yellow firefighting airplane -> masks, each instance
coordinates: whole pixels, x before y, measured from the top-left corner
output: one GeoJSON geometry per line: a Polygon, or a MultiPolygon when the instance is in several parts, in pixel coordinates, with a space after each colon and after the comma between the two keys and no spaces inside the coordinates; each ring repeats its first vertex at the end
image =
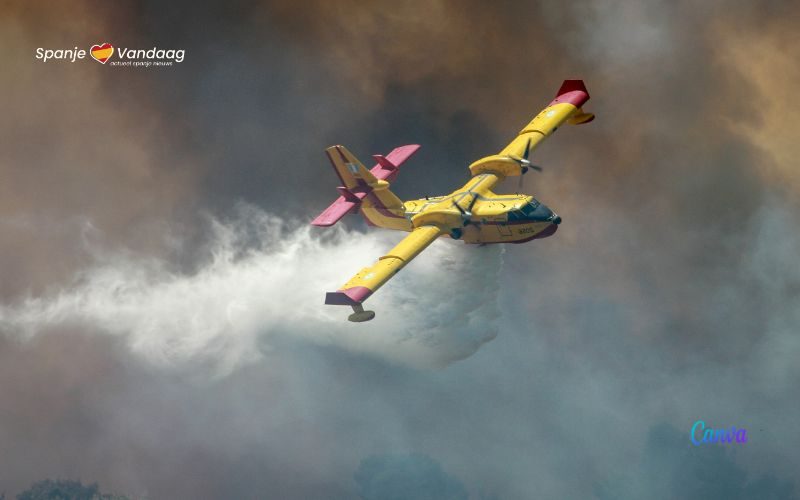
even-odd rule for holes
{"type": "Polygon", "coordinates": [[[375,264],[360,271],[337,291],[327,293],[325,303],[333,305],[350,305],[354,311],[348,320],[358,322],[371,320],[376,313],[363,310],[362,303],[440,235],[474,244],[503,243],[519,243],[552,236],[562,219],[546,206],[528,195],[497,195],[491,189],[506,177],[524,175],[530,168],[542,170],[529,162],[530,152],[564,123],[581,124],[591,121],[595,115],[583,112],[582,106],[590,97],[582,80],[565,80],[559,90],[555,99],[528,124],[509,145],[497,154],[482,158],[469,166],[472,177],[464,186],[448,195],[431,197],[403,202],[389,190],[389,186],[399,172],[398,167],[418,150],[418,144],[398,147],[386,156],[373,155],[377,163],[370,171],[343,146],[331,146],[326,152],[343,186],[337,188],[341,196],[311,223],[317,226],[332,226],[346,214],[360,211],[370,225],[411,233],[375,264]]]}

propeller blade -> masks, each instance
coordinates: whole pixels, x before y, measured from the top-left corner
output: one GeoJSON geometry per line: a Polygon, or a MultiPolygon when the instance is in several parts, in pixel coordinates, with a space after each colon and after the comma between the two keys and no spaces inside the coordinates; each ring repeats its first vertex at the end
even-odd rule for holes
{"type": "Polygon", "coordinates": [[[453,200],[452,203],[458,210],[466,221],[470,219],[472,215],[471,211],[472,205],[474,201],[470,204],[469,208],[466,210],[453,200]]]}
{"type": "MultiPolygon", "coordinates": [[[[528,167],[532,167],[529,160],[529,156],[532,142],[530,137],[529,137],[524,150],[522,157],[514,155],[509,155],[509,158],[519,163],[521,170],[521,175],[527,172],[528,167]]],[[[533,168],[538,168],[537,166],[533,168]]]]}
{"type": "Polygon", "coordinates": [[[471,215],[472,211],[472,210],[478,198],[478,196],[477,194],[473,194],[473,197],[471,201],[467,210],[471,215]]]}
{"type": "Polygon", "coordinates": [[[529,137],[527,142],[526,145],[523,157],[524,160],[528,160],[531,146],[531,138],[529,137]]]}

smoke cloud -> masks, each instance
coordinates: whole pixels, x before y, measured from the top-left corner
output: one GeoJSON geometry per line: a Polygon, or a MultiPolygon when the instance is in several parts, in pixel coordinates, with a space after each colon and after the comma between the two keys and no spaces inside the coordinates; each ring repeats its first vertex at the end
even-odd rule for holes
{"type": "Polygon", "coordinates": [[[51,296],[29,298],[17,306],[0,309],[0,329],[10,335],[20,334],[29,338],[43,330],[69,323],[124,337],[133,350],[155,364],[166,366],[193,363],[214,365],[221,375],[262,358],[276,336],[288,336],[378,355],[388,360],[420,366],[440,366],[468,356],[496,335],[498,278],[502,261],[502,247],[488,247],[475,252],[465,251],[459,242],[441,241],[406,269],[369,305],[378,311],[377,319],[361,326],[345,322],[350,307],[320,307],[326,290],[335,290],[355,271],[386,251],[402,234],[367,234],[337,230],[323,240],[306,228],[287,230],[287,223],[254,207],[240,207],[238,219],[226,224],[213,220],[209,248],[210,260],[190,275],[175,274],[163,260],[137,260],[123,253],[96,256],[105,263],[82,271],[74,283],[51,296]],[[456,293],[466,288],[470,293],[456,293]]]}
{"type": "Polygon", "coordinates": [[[798,5],[791,2],[459,2],[339,2],[113,3],[88,0],[47,6],[12,0],[0,7],[0,90],[6,98],[0,152],[0,449],[0,486],[11,494],[46,476],[99,481],[102,490],[161,498],[347,498],[400,494],[407,477],[419,479],[420,497],[429,478],[468,498],[692,498],[797,497],[798,404],[800,299],[797,123],[798,5]],[[583,78],[592,96],[586,108],[598,116],[590,125],[562,128],[533,154],[544,173],[526,175],[521,188],[557,211],[564,221],[554,238],[501,248],[437,241],[368,302],[378,316],[368,324],[347,323],[348,309],[322,305],[323,296],[389,249],[401,235],[366,229],[356,216],[324,232],[305,225],[335,197],[336,178],[321,153],[328,144],[344,143],[362,159],[410,142],[424,145],[392,186],[402,199],[444,193],[465,180],[469,162],[498,150],[549,100],[563,78],[583,78]],[[106,41],[128,47],[168,47],[187,51],[180,66],[149,70],[35,61],[35,49],[83,46],[106,41]],[[737,448],[692,447],[687,432],[698,417],[711,425],[747,427],[749,442],[737,448]]]}

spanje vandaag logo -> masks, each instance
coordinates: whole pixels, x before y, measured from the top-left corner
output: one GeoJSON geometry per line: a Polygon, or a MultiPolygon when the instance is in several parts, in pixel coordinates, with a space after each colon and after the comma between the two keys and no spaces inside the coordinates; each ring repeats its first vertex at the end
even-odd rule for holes
{"type": "Polygon", "coordinates": [[[79,60],[84,60],[88,54],[96,61],[104,65],[117,66],[151,67],[160,66],[173,66],[184,61],[185,49],[166,49],[155,47],[145,49],[122,47],[115,47],[109,42],[91,45],[88,51],[76,46],[70,49],[52,49],[40,47],[35,50],[35,58],[43,62],[57,61],[74,63],[79,60]]]}

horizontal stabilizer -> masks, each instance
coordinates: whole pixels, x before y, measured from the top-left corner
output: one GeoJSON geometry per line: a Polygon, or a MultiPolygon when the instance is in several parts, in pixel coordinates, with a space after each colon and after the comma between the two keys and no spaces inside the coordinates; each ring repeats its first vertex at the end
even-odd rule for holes
{"type": "Polygon", "coordinates": [[[312,225],[324,227],[332,226],[347,214],[356,212],[360,206],[363,199],[367,196],[367,192],[354,192],[342,187],[337,188],[342,195],[338,198],[325,210],[311,222],[312,225]]]}
{"type": "Polygon", "coordinates": [[[418,145],[407,145],[398,147],[393,150],[383,158],[385,163],[377,158],[378,164],[371,169],[371,173],[378,179],[392,182],[396,177],[399,172],[399,167],[414,154],[421,147],[418,145]]]}
{"type": "MultiPolygon", "coordinates": [[[[372,169],[368,170],[343,146],[334,146],[325,150],[337,174],[344,185],[337,188],[341,196],[334,201],[331,205],[311,222],[312,225],[325,227],[333,225],[349,213],[356,213],[360,207],[362,202],[373,190],[372,186],[379,181],[392,182],[399,172],[399,167],[419,149],[420,145],[407,145],[394,148],[387,156],[375,155],[377,163],[372,169]]],[[[392,194],[388,190],[383,192],[384,199],[392,194]]],[[[402,208],[402,202],[394,200],[399,203],[402,208]]],[[[391,208],[395,205],[388,203],[391,208]]]]}
{"type": "Polygon", "coordinates": [[[356,210],[360,203],[346,201],[342,196],[332,204],[311,222],[312,225],[324,227],[332,226],[351,211],[356,210]]]}

